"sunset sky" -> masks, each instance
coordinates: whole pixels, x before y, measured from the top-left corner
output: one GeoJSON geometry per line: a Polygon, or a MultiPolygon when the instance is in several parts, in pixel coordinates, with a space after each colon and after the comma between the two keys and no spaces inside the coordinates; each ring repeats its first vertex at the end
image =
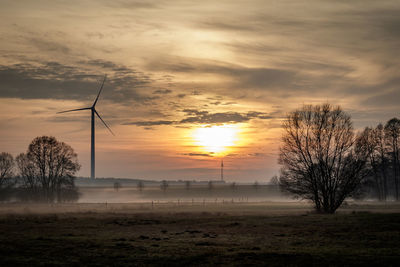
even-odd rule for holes
{"type": "Polygon", "coordinates": [[[220,160],[224,159],[226,180],[242,182],[267,181],[280,170],[277,160],[281,132],[280,125],[286,113],[303,105],[327,102],[340,106],[352,116],[356,129],[386,121],[393,117],[399,117],[400,83],[400,1],[271,1],[126,1],[57,1],[1,0],[0,5],[0,151],[9,152],[15,156],[25,151],[33,138],[40,135],[51,135],[71,145],[78,154],[82,167],[79,176],[90,176],[90,110],[56,115],[58,111],[91,106],[106,73],[107,79],[96,109],[116,135],[112,136],[98,119],[96,123],[96,176],[154,179],[218,179],[220,160]]]}

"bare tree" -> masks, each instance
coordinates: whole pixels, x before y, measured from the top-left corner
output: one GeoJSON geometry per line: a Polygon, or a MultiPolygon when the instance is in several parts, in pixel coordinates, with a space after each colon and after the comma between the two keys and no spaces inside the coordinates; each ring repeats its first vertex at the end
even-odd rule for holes
{"type": "Polygon", "coordinates": [[[212,181],[210,180],[208,183],[208,190],[212,191],[210,190],[212,190],[214,186],[212,181]]]}
{"type": "Polygon", "coordinates": [[[232,182],[230,186],[232,190],[236,190],[237,186],[236,182],[232,182]]]}
{"type": "Polygon", "coordinates": [[[383,196],[384,200],[386,200],[388,195],[388,176],[387,171],[388,165],[388,161],[386,145],[386,139],[383,125],[379,123],[375,129],[376,148],[376,152],[378,155],[378,162],[381,174],[383,186],[383,196]]]}
{"type": "Polygon", "coordinates": [[[305,104],[302,109],[289,113],[283,124],[284,133],[282,139],[282,144],[280,151],[279,163],[282,165],[280,181],[281,188],[299,197],[313,201],[318,212],[333,213],[339,208],[345,198],[353,194],[367,174],[365,167],[368,155],[364,136],[355,137],[350,117],[339,107],[334,108],[328,104],[314,106],[305,104]]]}
{"type": "Polygon", "coordinates": [[[4,188],[5,187],[9,187],[12,183],[11,179],[12,179],[14,172],[13,174],[14,166],[14,159],[12,155],[8,153],[4,152],[0,153],[0,189],[4,188]]]}
{"type": "Polygon", "coordinates": [[[119,182],[114,182],[114,186],[113,184],[114,190],[118,192],[121,187],[121,183],[119,182]]]}
{"type": "Polygon", "coordinates": [[[258,182],[256,180],[253,185],[254,188],[257,192],[260,186],[258,182]]]}
{"type": "Polygon", "coordinates": [[[276,175],[274,175],[270,180],[269,184],[272,185],[278,186],[279,184],[279,177],[276,175]]]}
{"type": "Polygon", "coordinates": [[[185,189],[188,190],[191,188],[191,181],[187,180],[186,182],[185,180],[185,189]]]}
{"type": "Polygon", "coordinates": [[[81,168],[77,160],[77,155],[70,146],[62,142],[57,141],[56,138],[47,136],[42,136],[34,139],[29,146],[26,154],[20,154],[17,158],[17,162],[20,174],[23,183],[22,186],[28,189],[32,189],[36,193],[40,192],[42,199],[49,202],[62,201],[62,194],[66,192],[71,196],[74,196],[76,190],[74,184],[74,174],[81,168]]]}
{"type": "Polygon", "coordinates": [[[141,181],[140,180],[137,184],[137,189],[140,191],[138,192],[142,192],[144,187],[144,183],[141,181]]]}
{"type": "Polygon", "coordinates": [[[169,181],[163,180],[161,183],[160,187],[163,192],[164,190],[164,194],[165,193],[169,185],[168,182],[169,181]]]}
{"type": "Polygon", "coordinates": [[[387,196],[387,165],[386,149],[385,144],[386,142],[382,124],[380,124],[375,128],[366,127],[362,134],[364,136],[366,143],[366,148],[368,151],[369,156],[368,161],[368,167],[370,168],[373,179],[373,188],[377,196],[380,201],[386,200],[387,196]]]}
{"type": "Polygon", "coordinates": [[[25,194],[28,194],[27,198],[32,200],[38,197],[40,189],[40,185],[37,171],[33,163],[28,159],[27,154],[21,153],[16,158],[17,165],[19,172],[19,176],[22,180],[21,181],[21,185],[24,190],[25,188],[25,194]]]}
{"type": "Polygon", "coordinates": [[[387,122],[384,128],[386,140],[389,151],[391,158],[393,173],[393,177],[395,185],[395,197],[398,202],[399,198],[399,187],[400,165],[399,159],[400,145],[400,119],[394,118],[387,122]]]}

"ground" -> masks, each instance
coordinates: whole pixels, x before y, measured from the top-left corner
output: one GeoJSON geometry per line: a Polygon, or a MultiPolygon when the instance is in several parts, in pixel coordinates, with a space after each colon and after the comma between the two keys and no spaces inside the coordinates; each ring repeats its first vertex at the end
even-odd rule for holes
{"type": "Polygon", "coordinates": [[[287,265],[299,266],[320,265],[362,265],[397,266],[400,261],[400,204],[349,204],[333,215],[313,214],[310,206],[303,203],[227,203],[223,204],[183,203],[144,203],[140,204],[92,204],[38,205],[0,204],[0,266],[74,265],[103,266],[111,265],[140,266],[145,265],[170,266],[177,265],[184,266],[191,265],[198,266],[221,265],[227,266],[260,265],[276,266],[287,265]]]}

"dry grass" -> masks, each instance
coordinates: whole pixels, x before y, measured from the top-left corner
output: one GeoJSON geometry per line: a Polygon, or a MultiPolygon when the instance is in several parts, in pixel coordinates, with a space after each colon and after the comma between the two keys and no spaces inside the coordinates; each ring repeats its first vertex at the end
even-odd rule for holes
{"type": "Polygon", "coordinates": [[[52,206],[44,205],[0,205],[0,266],[17,265],[72,265],[81,264],[93,266],[116,265],[193,265],[197,266],[222,265],[367,265],[373,264],[382,266],[397,265],[400,259],[400,220],[399,205],[365,204],[350,204],[334,215],[318,215],[311,212],[310,206],[303,203],[236,203],[225,204],[179,203],[164,203],[153,206],[149,203],[140,204],[108,204],[107,206],[98,204],[77,204],[52,206]]]}

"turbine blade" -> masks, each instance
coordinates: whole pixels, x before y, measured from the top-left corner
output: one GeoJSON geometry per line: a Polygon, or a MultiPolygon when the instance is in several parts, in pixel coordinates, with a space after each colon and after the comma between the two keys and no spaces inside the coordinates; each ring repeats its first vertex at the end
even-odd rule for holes
{"type": "Polygon", "coordinates": [[[96,105],[99,98],[101,92],[103,88],[106,78],[107,75],[105,75],[100,89],[98,94],[94,102],[93,107],[95,107],[95,105],[96,105]]]}
{"type": "Polygon", "coordinates": [[[115,136],[115,135],[110,128],[101,117],[95,109],[93,109],[96,114],[107,128],[111,133],[111,134],[115,136]]]}
{"type": "Polygon", "coordinates": [[[64,113],[76,111],[87,110],[92,109],[89,107],[87,108],[82,108],[78,109],[68,110],[55,113],[57,114],[64,113]]]}

